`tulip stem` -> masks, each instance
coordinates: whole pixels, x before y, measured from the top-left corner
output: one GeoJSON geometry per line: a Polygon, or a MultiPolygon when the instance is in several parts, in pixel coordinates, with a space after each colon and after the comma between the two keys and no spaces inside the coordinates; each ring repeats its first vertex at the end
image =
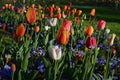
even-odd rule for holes
{"type": "Polygon", "coordinates": [[[57,61],[55,61],[54,70],[54,80],[56,80],[56,76],[57,70],[57,61]]]}
{"type": "Polygon", "coordinates": [[[14,80],[14,72],[13,70],[12,76],[12,80],[14,80]]]}

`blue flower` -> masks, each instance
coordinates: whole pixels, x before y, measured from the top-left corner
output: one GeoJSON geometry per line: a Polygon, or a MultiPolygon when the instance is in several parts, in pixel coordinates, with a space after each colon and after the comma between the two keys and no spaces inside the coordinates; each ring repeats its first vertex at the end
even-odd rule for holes
{"type": "Polygon", "coordinates": [[[41,61],[38,66],[37,68],[42,74],[45,70],[45,66],[43,62],[41,61]]]}
{"type": "Polygon", "coordinates": [[[97,58],[97,62],[100,64],[102,64],[106,63],[106,59],[104,58],[97,58]]]}
{"type": "Polygon", "coordinates": [[[5,64],[4,69],[0,69],[0,75],[2,78],[2,80],[11,80],[12,76],[12,71],[10,66],[6,65],[5,64]]]}

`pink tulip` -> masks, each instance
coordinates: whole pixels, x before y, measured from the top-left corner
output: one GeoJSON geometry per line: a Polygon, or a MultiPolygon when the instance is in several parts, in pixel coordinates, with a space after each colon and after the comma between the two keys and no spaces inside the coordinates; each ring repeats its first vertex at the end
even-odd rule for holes
{"type": "Polygon", "coordinates": [[[98,29],[103,30],[104,29],[106,25],[106,21],[102,20],[99,20],[98,23],[98,29]]]}

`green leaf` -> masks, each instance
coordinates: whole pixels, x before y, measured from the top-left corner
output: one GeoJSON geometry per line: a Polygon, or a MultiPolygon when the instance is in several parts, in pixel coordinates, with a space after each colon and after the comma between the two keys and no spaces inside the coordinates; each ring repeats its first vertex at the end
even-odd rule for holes
{"type": "Polygon", "coordinates": [[[49,37],[49,35],[48,33],[45,39],[45,45],[47,45],[49,37]]]}

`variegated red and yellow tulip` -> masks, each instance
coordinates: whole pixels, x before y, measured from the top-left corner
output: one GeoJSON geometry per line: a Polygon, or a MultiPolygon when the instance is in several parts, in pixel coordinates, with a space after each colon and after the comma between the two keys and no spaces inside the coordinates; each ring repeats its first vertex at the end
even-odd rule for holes
{"type": "Polygon", "coordinates": [[[29,8],[26,14],[26,16],[28,23],[32,24],[32,23],[36,22],[37,17],[36,16],[36,9],[34,8],[29,8]]]}
{"type": "Polygon", "coordinates": [[[68,43],[70,34],[68,30],[66,30],[61,27],[58,31],[57,36],[57,40],[58,40],[60,44],[66,45],[68,43]]]}
{"type": "Polygon", "coordinates": [[[94,30],[92,26],[88,26],[87,28],[86,26],[85,33],[86,34],[89,36],[91,36],[94,30]]]}
{"type": "Polygon", "coordinates": [[[26,28],[25,30],[25,28],[23,24],[22,24],[18,25],[18,26],[16,30],[16,33],[17,37],[21,37],[24,36],[26,28]]]}
{"type": "Polygon", "coordinates": [[[78,17],[79,16],[82,14],[82,10],[78,10],[77,13],[78,17]]]}

